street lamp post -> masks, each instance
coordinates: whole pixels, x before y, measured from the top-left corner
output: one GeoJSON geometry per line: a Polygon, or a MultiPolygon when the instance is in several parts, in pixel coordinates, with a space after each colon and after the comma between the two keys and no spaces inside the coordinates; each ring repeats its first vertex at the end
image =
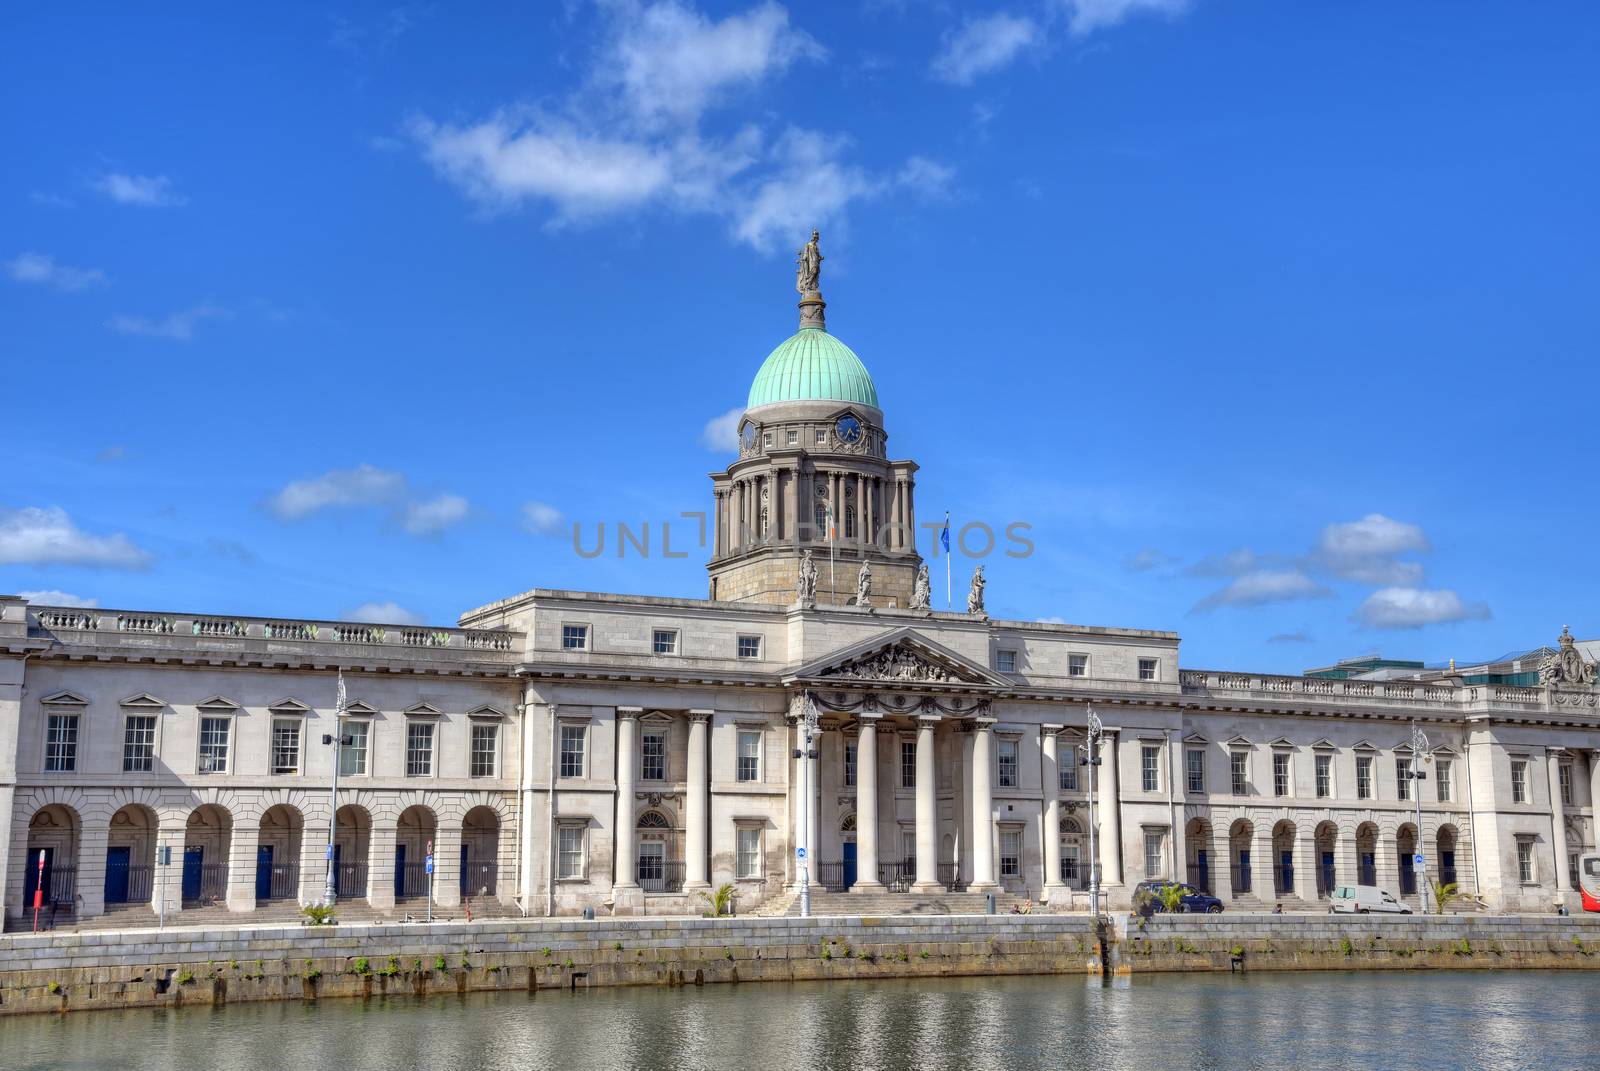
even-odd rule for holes
{"type": "Polygon", "coordinates": [[[1411,766],[1404,776],[1410,781],[1416,815],[1416,839],[1414,849],[1414,870],[1418,886],[1419,903],[1422,913],[1427,914],[1429,886],[1427,879],[1426,855],[1423,849],[1422,798],[1422,782],[1426,780],[1426,773],[1422,768],[1423,763],[1432,761],[1429,741],[1414,718],[1412,722],[1411,741],[1413,756],[1411,766]]]}
{"type": "Polygon", "coordinates": [[[346,704],[346,689],[341,670],[338,679],[334,717],[334,732],[322,736],[323,745],[333,745],[332,776],[330,786],[330,816],[326,854],[326,872],[323,901],[324,906],[331,908],[336,904],[336,869],[335,839],[337,816],[338,777],[341,760],[341,746],[347,741],[343,733],[342,720],[346,704]]]}
{"type": "Polygon", "coordinates": [[[801,745],[794,753],[800,764],[799,778],[800,790],[797,805],[797,844],[795,850],[800,891],[800,917],[810,917],[809,861],[807,854],[811,805],[811,798],[814,791],[810,777],[811,760],[815,758],[814,739],[817,727],[817,715],[810,693],[805,693],[802,698],[801,745]]]}
{"type": "Polygon", "coordinates": [[[1089,866],[1090,876],[1089,887],[1092,915],[1099,917],[1099,890],[1098,853],[1096,847],[1096,823],[1095,806],[1096,788],[1095,767],[1100,766],[1099,746],[1102,735],[1102,723],[1091,707],[1086,707],[1088,724],[1086,742],[1079,747],[1083,754],[1079,760],[1080,765],[1087,768],[1088,784],[1089,866]]]}

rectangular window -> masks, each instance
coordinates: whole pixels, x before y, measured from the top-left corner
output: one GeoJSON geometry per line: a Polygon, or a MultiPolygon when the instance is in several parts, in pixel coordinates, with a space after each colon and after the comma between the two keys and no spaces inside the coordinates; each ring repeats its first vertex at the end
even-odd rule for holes
{"type": "Polygon", "coordinates": [[[1000,846],[1000,878],[1014,878],[1020,876],[1020,860],[1022,837],[1022,831],[1014,829],[1002,829],[999,836],[1000,846]]]}
{"type": "Polygon", "coordinates": [[[1279,797],[1286,797],[1290,795],[1291,777],[1291,755],[1286,752],[1278,752],[1273,754],[1273,766],[1274,796],[1279,797]]]}
{"type": "Polygon", "coordinates": [[[1452,760],[1441,758],[1436,760],[1435,785],[1437,802],[1450,802],[1452,793],[1451,781],[1452,777],[1452,760]]]}
{"type": "Polygon", "coordinates": [[[156,719],[155,715],[129,715],[125,721],[123,772],[153,772],[153,766],[156,719]]]}
{"type": "Polygon", "coordinates": [[[1569,882],[1573,888],[1580,888],[1579,869],[1580,856],[1579,853],[1568,853],[1569,882]]]}
{"type": "Polygon", "coordinates": [[[471,748],[469,773],[470,777],[490,778],[497,777],[499,724],[491,722],[474,722],[471,726],[470,744],[471,748]]]}
{"type": "Polygon", "coordinates": [[[232,719],[227,717],[203,717],[200,721],[198,773],[226,773],[229,767],[230,737],[232,719]]]}
{"type": "Polygon", "coordinates": [[[433,767],[433,750],[436,724],[430,721],[413,721],[407,724],[406,776],[431,776],[433,767]]]}
{"type": "Polygon", "coordinates": [[[588,649],[588,625],[562,625],[562,650],[584,651],[588,649]]]}
{"type": "Polygon", "coordinates": [[[1152,682],[1157,680],[1158,663],[1156,659],[1150,658],[1140,658],[1138,665],[1138,677],[1140,681],[1152,682]]]}
{"type": "Polygon", "coordinates": [[[740,827],[737,831],[737,843],[736,876],[741,879],[758,879],[762,876],[761,855],[761,830],[756,827],[740,827]]]}
{"type": "Polygon", "coordinates": [[[999,672],[1014,673],[1016,669],[1016,650],[1002,649],[996,651],[996,667],[999,672]]]}
{"type": "Polygon", "coordinates": [[[1517,760],[1511,762],[1512,802],[1516,804],[1524,804],[1528,802],[1527,778],[1528,762],[1517,760]]]}
{"type": "Polygon", "coordinates": [[[910,789],[915,788],[916,780],[916,741],[904,740],[900,742],[901,788],[910,789]]]}
{"type": "Polygon", "coordinates": [[[562,879],[580,879],[583,875],[583,855],[584,831],[582,827],[572,826],[564,826],[559,829],[558,844],[557,878],[562,879]]]}
{"type": "Polygon", "coordinates": [[[365,721],[347,721],[344,726],[344,736],[349,738],[349,743],[342,744],[340,748],[340,776],[364,775],[368,773],[368,751],[370,724],[365,721]]]}
{"type": "Polygon", "coordinates": [[[1531,839],[1519,838],[1517,842],[1517,853],[1519,880],[1523,885],[1530,885],[1535,883],[1534,858],[1533,853],[1534,845],[1531,839]]]}
{"type": "Polygon", "coordinates": [[[1248,752],[1237,751],[1230,754],[1231,766],[1231,790],[1233,795],[1238,796],[1248,795],[1249,788],[1248,769],[1248,752]]]}
{"type": "Polygon", "coordinates": [[[797,429],[789,429],[786,434],[786,441],[787,445],[793,446],[798,444],[799,433],[797,429]]]}
{"type": "Polygon", "coordinates": [[[759,659],[761,655],[761,636],[743,635],[738,637],[737,644],[737,657],[743,659],[759,659]]]}
{"type": "Polygon", "coordinates": [[[653,631],[652,646],[652,653],[660,655],[669,655],[677,653],[677,647],[678,633],[674,630],[658,629],[653,631]]]}
{"type": "Polygon", "coordinates": [[[825,445],[826,439],[826,432],[820,428],[814,431],[814,444],[820,446],[825,445]]]}
{"type": "Polygon", "coordinates": [[[1317,798],[1328,798],[1332,796],[1331,775],[1331,764],[1332,756],[1328,754],[1317,754],[1315,758],[1315,789],[1317,798]]]}
{"type": "Polygon", "coordinates": [[[301,721],[297,719],[275,719],[272,725],[272,762],[271,773],[276,774],[296,774],[300,772],[301,721]]]}
{"type": "Polygon", "coordinates": [[[857,783],[857,765],[858,747],[856,743],[846,742],[844,749],[844,783],[846,787],[855,787],[857,783]]]}
{"type": "Polygon", "coordinates": [[[1411,779],[1412,763],[1410,759],[1396,757],[1397,798],[1402,801],[1409,801],[1411,797],[1411,779]]]}
{"type": "Polygon", "coordinates": [[[1152,880],[1161,878],[1165,876],[1164,832],[1155,830],[1146,830],[1144,839],[1145,851],[1145,877],[1152,880]]]}
{"type": "Polygon", "coordinates": [[[561,726],[560,735],[560,758],[559,773],[562,778],[582,778],[585,774],[585,726],[561,726]]]}
{"type": "Polygon", "coordinates": [[[997,742],[998,787],[1015,788],[1018,784],[1019,762],[1019,741],[1012,739],[1002,739],[997,742]]]}
{"type": "Polygon", "coordinates": [[[1368,800],[1373,798],[1372,789],[1372,777],[1373,761],[1370,756],[1356,756],[1356,789],[1357,799],[1368,800]]]}
{"type": "Polygon", "coordinates": [[[1141,787],[1144,792],[1159,792],[1159,759],[1160,747],[1151,745],[1144,745],[1141,749],[1141,787]]]}
{"type": "Polygon", "coordinates": [[[1562,804],[1570,808],[1573,804],[1573,767],[1571,763],[1559,763],[1558,768],[1559,793],[1562,804]]]}
{"type": "Polygon", "coordinates": [[[737,743],[737,780],[741,782],[756,782],[760,780],[762,734],[758,731],[739,731],[737,743]]]}
{"type": "Polygon", "coordinates": [[[641,755],[640,778],[647,781],[662,781],[666,779],[666,753],[667,741],[666,732],[659,730],[653,730],[644,732],[641,739],[641,755]]]}
{"type": "Polygon", "coordinates": [[[1064,754],[1059,758],[1058,775],[1059,787],[1060,791],[1075,792],[1078,788],[1078,753],[1076,747],[1068,745],[1064,754]]]}
{"type": "Polygon", "coordinates": [[[1192,794],[1204,794],[1206,790],[1205,759],[1205,751],[1201,748],[1191,748],[1186,753],[1186,771],[1187,791],[1192,794]]]}
{"type": "Polygon", "coordinates": [[[76,713],[53,713],[48,715],[45,760],[45,772],[71,772],[76,770],[79,717],[76,713]]]}
{"type": "Polygon", "coordinates": [[[1088,673],[1088,656],[1084,654],[1069,654],[1069,677],[1086,677],[1088,673]]]}

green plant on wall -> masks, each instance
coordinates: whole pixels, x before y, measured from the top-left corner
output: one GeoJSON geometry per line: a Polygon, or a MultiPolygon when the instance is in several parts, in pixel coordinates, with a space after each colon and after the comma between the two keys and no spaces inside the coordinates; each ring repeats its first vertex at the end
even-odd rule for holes
{"type": "Polygon", "coordinates": [[[701,892],[697,895],[707,903],[707,917],[713,917],[731,915],[736,891],[734,885],[730,883],[724,883],[711,892],[701,892]]]}
{"type": "Polygon", "coordinates": [[[1457,882],[1442,882],[1436,878],[1430,878],[1430,886],[1433,891],[1436,908],[1440,913],[1446,912],[1451,904],[1465,900],[1465,896],[1460,890],[1457,882]]]}

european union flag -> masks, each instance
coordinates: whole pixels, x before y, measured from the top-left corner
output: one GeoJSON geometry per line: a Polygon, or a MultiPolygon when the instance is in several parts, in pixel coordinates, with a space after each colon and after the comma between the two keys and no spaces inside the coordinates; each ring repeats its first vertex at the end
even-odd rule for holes
{"type": "Polygon", "coordinates": [[[940,541],[942,548],[947,555],[950,550],[950,537],[949,520],[947,515],[946,523],[940,533],[940,541]]]}

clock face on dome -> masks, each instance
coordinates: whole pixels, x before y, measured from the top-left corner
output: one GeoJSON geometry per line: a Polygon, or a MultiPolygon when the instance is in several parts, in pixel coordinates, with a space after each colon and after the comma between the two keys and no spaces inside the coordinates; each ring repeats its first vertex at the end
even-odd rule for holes
{"type": "Polygon", "coordinates": [[[859,420],[854,415],[846,414],[838,419],[835,429],[835,433],[840,442],[849,445],[854,445],[861,441],[864,435],[864,430],[859,420]]]}
{"type": "Polygon", "coordinates": [[[747,423],[743,430],[743,441],[744,445],[747,450],[754,448],[756,442],[757,432],[756,426],[752,423],[747,423]]]}

